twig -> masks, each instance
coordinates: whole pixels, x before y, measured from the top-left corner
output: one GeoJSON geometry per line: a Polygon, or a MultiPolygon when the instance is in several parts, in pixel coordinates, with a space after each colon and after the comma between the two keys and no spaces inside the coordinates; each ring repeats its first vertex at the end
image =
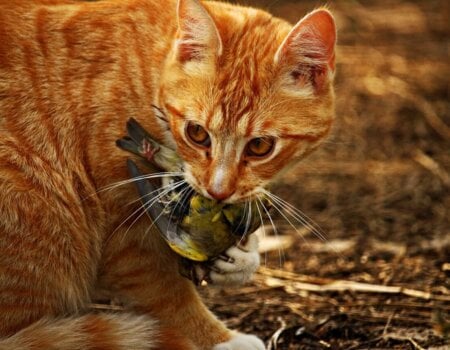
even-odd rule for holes
{"type": "Polygon", "coordinates": [[[423,98],[416,95],[409,95],[409,100],[419,108],[423,113],[424,118],[433,129],[437,133],[444,139],[449,140],[450,138],[450,127],[442,121],[435,111],[430,103],[423,98]]]}
{"type": "Polygon", "coordinates": [[[387,334],[387,330],[389,327],[393,317],[394,317],[395,313],[396,312],[392,313],[389,317],[383,330],[383,335],[387,334]]]}
{"type": "Polygon", "coordinates": [[[412,337],[402,336],[397,334],[391,333],[387,333],[389,334],[384,334],[380,337],[385,340],[393,339],[391,340],[403,341],[407,341],[411,343],[414,347],[415,349],[420,350],[427,350],[420,346],[412,337]]]}
{"type": "Polygon", "coordinates": [[[442,181],[446,186],[450,186],[450,177],[448,173],[433,159],[424,153],[420,150],[417,150],[415,156],[414,155],[414,160],[422,166],[433,174],[440,178],[442,181]]]}
{"type": "Polygon", "coordinates": [[[414,347],[417,350],[426,350],[421,346],[411,337],[400,336],[400,335],[388,333],[361,343],[355,345],[348,348],[347,350],[352,350],[361,349],[361,346],[364,346],[375,343],[382,340],[390,340],[403,341],[407,341],[411,343],[414,347]]]}
{"type": "Polygon", "coordinates": [[[255,308],[251,308],[251,309],[239,314],[240,315],[226,320],[226,322],[225,322],[227,326],[233,328],[237,327],[243,323],[244,319],[245,319],[256,311],[256,309],[255,308]]]}
{"type": "Polygon", "coordinates": [[[279,278],[286,279],[292,281],[313,283],[322,285],[330,283],[334,281],[334,280],[328,278],[324,278],[306,275],[302,275],[287,271],[268,268],[266,267],[259,267],[258,274],[266,276],[279,278]]]}
{"type": "Polygon", "coordinates": [[[280,317],[278,317],[278,320],[281,324],[280,328],[275,331],[275,332],[270,339],[269,342],[267,350],[277,350],[278,346],[277,345],[280,335],[286,330],[287,326],[286,322],[280,317]]]}
{"type": "Polygon", "coordinates": [[[292,273],[277,273],[281,278],[272,277],[271,275],[275,275],[273,270],[268,273],[267,268],[260,271],[263,274],[269,275],[264,281],[266,285],[273,287],[277,286],[282,287],[288,292],[298,293],[300,291],[306,291],[319,293],[328,292],[340,292],[347,291],[371,293],[390,294],[399,294],[421,299],[430,300],[450,301],[450,296],[442,295],[435,295],[429,292],[422,291],[403,287],[401,286],[389,286],[365,283],[343,280],[316,279],[316,283],[302,282],[305,276],[297,276],[292,273]]]}
{"type": "MultiPolygon", "coordinates": [[[[366,323],[370,322],[371,323],[378,323],[385,322],[392,314],[380,313],[368,315],[366,310],[357,311],[345,310],[343,312],[347,315],[352,317],[353,319],[362,321],[366,323]]],[[[419,317],[415,315],[409,317],[401,316],[398,314],[396,314],[391,321],[398,323],[412,324],[421,325],[425,325],[429,326],[432,322],[431,323],[430,317],[419,317]]]]}

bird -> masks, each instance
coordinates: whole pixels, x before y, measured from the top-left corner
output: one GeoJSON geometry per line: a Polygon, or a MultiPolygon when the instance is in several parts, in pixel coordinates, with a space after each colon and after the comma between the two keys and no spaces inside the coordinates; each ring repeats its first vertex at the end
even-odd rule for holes
{"type": "MultiPolygon", "coordinates": [[[[216,258],[233,245],[244,239],[246,235],[256,230],[260,223],[256,215],[249,216],[245,209],[245,204],[241,203],[235,204],[223,204],[196,193],[187,198],[178,198],[179,203],[188,200],[187,209],[181,210],[175,214],[163,203],[164,199],[155,202],[150,205],[144,206],[148,214],[157,227],[170,248],[183,257],[193,261],[204,262],[216,258]]],[[[158,193],[158,188],[152,183],[143,177],[135,162],[128,158],[127,165],[131,177],[136,179],[135,183],[140,198],[147,198],[144,202],[148,200],[150,194],[158,193]]],[[[177,202],[172,206],[176,206],[177,202]]]]}

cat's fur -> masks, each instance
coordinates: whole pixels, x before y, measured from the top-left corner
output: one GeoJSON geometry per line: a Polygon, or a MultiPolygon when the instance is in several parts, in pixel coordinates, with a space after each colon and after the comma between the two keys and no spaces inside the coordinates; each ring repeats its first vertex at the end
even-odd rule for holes
{"type": "MultiPolygon", "coordinates": [[[[132,185],[118,187],[113,190],[96,192],[103,187],[128,178],[125,162],[128,155],[113,145],[124,133],[125,120],[134,116],[159,140],[175,146],[185,161],[186,179],[201,193],[233,202],[255,194],[286,166],[313,150],[329,131],[333,117],[332,79],[334,68],[335,27],[331,15],[325,10],[315,11],[294,27],[259,10],[211,2],[200,4],[195,0],[179,0],[178,9],[176,0],[108,0],[90,3],[68,0],[0,0],[0,349],[208,349],[221,342],[224,349],[261,349],[263,344],[258,339],[232,333],[205,308],[190,281],[178,276],[177,258],[154,231],[143,235],[149,225],[148,218],[139,219],[128,231],[129,224],[119,226],[136,207],[126,205],[137,198],[132,185]],[[277,138],[274,151],[262,160],[242,156],[249,139],[266,135],[277,138]],[[186,119],[203,125],[211,135],[212,145],[207,149],[194,147],[184,134],[186,119]],[[130,312],[126,313],[90,313],[88,305],[96,295],[120,300],[130,312]],[[158,106],[168,119],[168,125],[156,117],[152,104],[158,106]]],[[[212,277],[212,281],[226,281],[227,272],[246,271],[244,258],[239,266],[212,277]]]]}

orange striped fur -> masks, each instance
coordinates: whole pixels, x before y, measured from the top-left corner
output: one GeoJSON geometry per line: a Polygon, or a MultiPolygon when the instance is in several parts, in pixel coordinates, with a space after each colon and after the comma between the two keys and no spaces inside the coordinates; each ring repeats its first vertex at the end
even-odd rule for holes
{"type": "Polygon", "coordinates": [[[119,226],[137,207],[125,205],[137,198],[132,184],[98,192],[103,187],[128,178],[125,161],[129,155],[115,147],[115,140],[123,136],[126,119],[133,116],[160,141],[175,146],[185,161],[186,178],[191,185],[206,196],[216,196],[231,202],[253,196],[282,170],[314,149],[330,130],[333,117],[334,23],[327,10],[317,10],[294,27],[259,10],[214,2],[199,3],[193,0],[162,0],[106,0],[95,2],[68,0],[0,0],[0,349],[207,349],[230,338],[232,333],[205,308],[191,282],[179,276],[177,258],[154,231],[144,234],[149,224],[146,218],[140,219],[129,229],[127,224],[119,226]],[[242,155],[248,141],[265,135],[275,138],[275,148],[269,157],[256,159],[242,155]],[[98,295],[119,300],[128,308],[126,313],[90,313],[89,304],[98,295]],[[198,147],[187,139],[185,130],[187,121],[203,126],[213,141],[208,149],[198,147]],[[162,109],[168,118],[170,130],[155,115],[152,103],[162,109]]]}

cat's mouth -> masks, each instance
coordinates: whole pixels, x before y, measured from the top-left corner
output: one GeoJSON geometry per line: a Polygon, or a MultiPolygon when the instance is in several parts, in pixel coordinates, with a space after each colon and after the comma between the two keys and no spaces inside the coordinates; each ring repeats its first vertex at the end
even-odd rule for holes
{"type": "Polygon", "coordinates": [[[197,193],[209,199],[220,203],[232,205],[235,204],[244,204],[250,201],[256,200],[261,197],[261,194],[257,194],[261,191],[256,190],[248,191],[242,194],[238,191],[234,191],[230,196],[224,199],[218,199],[209,193],[205,186],[199,185],[197,179],[193,176],[189,170],[189,164],[184,167],[184,179],[191,188],[197,193]]]}
{"type": "Polygon", "coordinates": [[[209,199],[214,200],[220,203],[229,204],[231,205],[236,204],[243,204],[260,200],[264,197],[264,192],[257,188],[246,192],[241,194],[237,191],[227,198],[223,200],[218,200],[211,196],[207,191],[196,184],[192,184],[189,180],[185,179],[191,188],[196,192],[209,199]]]}
{"type": "Polygon", "coordinates": [[[233,204],[242,204],[252,200],[252,199],[256,199],[256,196],[241,196],[235,193],[234,193],[227,198],[218,200],[218,199],[213,197],[207,190],[193,182],[188,180],[188,177],[184,177],[186,181],[192,189],[197,193],[211,200],[215,201],[219,203],[228,204],[232,205],[233,204]]]}
{"type": "Polygon", "coordinates": [[[132,178],[136,179],[135,183],[144,208],[158,228],[164,238],[172,249],[182,256],[195,261],[205,261],[216,257],[232,245],[238,240],[255,231],[261,223],[260,218],[247,208],[248,203],[234,204],[221,203],[205,197],[198,193],[181,177],[175,177],[166,185],[158,188],[143,176],[134,162],[128,159],[128,169],[132,178]],[[208,244],[202,248],[205,241],[213,240],[214,244],[208,244]],[[151,196],[151,206],[145,200],[151,196]]]}

